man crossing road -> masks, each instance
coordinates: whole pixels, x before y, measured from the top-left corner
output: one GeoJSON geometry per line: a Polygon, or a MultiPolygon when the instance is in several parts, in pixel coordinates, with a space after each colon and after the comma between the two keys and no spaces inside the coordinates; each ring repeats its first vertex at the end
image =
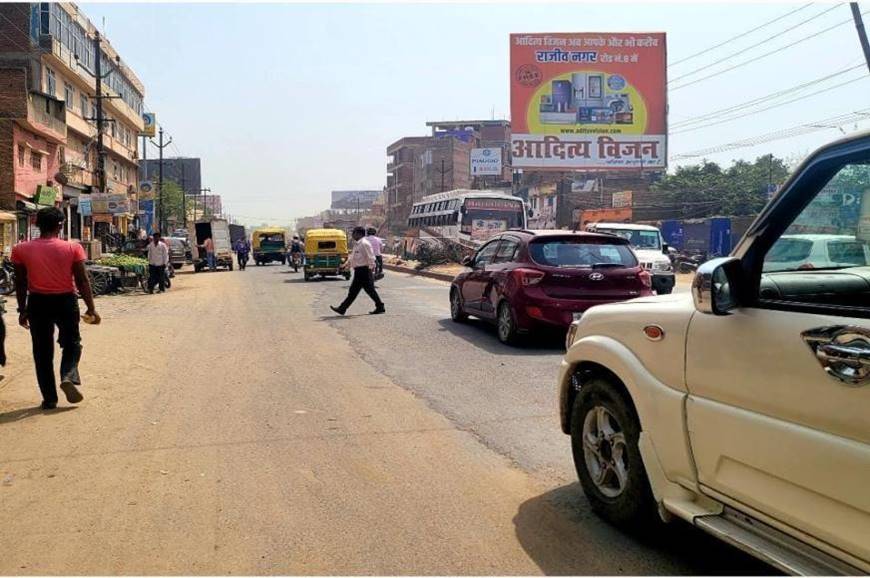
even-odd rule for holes
{"type": "Polygon", "coordinates": [[[353,268],[353,279],[347,297],[338,307],[330,306],[331,309],[340,315],[344,315],[359,293],[363,289],[375,303],[375,309],[369,314],[378,314],[385,313],[385,307],[374,286],[375,256],[371,245],[365,237],[366,231],[363,227],[354,227],[352,234],[355,243],[349,259],[345,266],[353,268]]]}

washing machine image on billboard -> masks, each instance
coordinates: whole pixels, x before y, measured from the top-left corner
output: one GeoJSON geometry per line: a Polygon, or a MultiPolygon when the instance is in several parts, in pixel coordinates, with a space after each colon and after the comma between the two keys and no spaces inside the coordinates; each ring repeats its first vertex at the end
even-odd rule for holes
{"type": "Polygon", "coordinates": [[[560,77],[551,81],[539,99],[539,122],[545,125],[632,125],[635,121],[632,94],[626,89],[627,83],[621,75],[611,75],[601,72],[576,72],[570,74],[570,80],[560,77]]]}

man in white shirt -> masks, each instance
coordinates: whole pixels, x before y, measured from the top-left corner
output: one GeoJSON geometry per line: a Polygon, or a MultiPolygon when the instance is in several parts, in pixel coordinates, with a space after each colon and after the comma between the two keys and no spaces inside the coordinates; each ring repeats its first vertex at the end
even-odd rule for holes
{"type": "Polygon", "coordinates": [[[376,263],[374,271],[374,275],[375,279],[379,279],[383,278],[383,259],[382,254],[383,244],[383,240],[377,237],[375,228],[371,227],[366,230],[366,239],[371,244],[373,251],[376,263]]]}
{"type": "Polygon", "coordinates": [[[375,309],[369,314],[380,314],[385,312],[385,307],[375,289],[373,273],[376,261],[372,246],[365,236],[366,232],[363,227],[354,227],[352,234],[355,243],[352,252],[345,266],[353,268],[353,279],[347,297],[338,307],[330,306],[332,310],[339,314],[344,315],[361,290],[364,290],[375,303],[375,309]]]}
{"type": "Polygon", "coordinates": [[[155,232],[147,247],[147,257],[149,265],[148,293],[153,294],[155,283],[159,286],[159,293],[165,292],[165,271],[166,267],[169,263],[169,251],[168,247],[162,240],[159,232],[155,232]]]}

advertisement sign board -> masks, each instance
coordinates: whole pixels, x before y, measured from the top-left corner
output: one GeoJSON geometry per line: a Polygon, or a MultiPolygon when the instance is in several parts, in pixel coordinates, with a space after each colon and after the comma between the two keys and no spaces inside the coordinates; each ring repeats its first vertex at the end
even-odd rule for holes
{"type": "Polygon", "coordinates": [[[104,214],[109,214],[108,201],[109,194],[105,193],[93,193],[90,195],[91,199],[91,210],[93,215],[104,214]]]}
{"type": "Polygon", "coordinates": [[[472,176],[502,175],[502,149],[499,147],[490,147],[488,148],[472,148],[470,154],[470,167],[472,176]]]}
{"type": "Polygon", "coordinates": [[[666,168],[666,39],[664,33],[559,33],[555,34],[511,34],[510,41],[512,144],[513,167],[567,169],[666,168]]]}
{"type": "Polygon", "coordinates": [[[123,193],[112,193],[107,195],[107,204],[108,208],[107,212],[110,214],[125,214],[129,212],[129,201],[127,195],[123,193]]]}
{"type": "Polygon", "coordinates": [[[612,208],[623,208],[632,206],[632,191],[621,191],[612,193],[612,208]]]}
{"type": "Polygon", "coordinates": [[[78,211],[81,216],[91,216],[92,214],[91,196],[88,194],[82,194],[79,198],[79,202],[78,211]]]}
{"type": "Polygon", "coordinates": [[[157,126],[156,118],[156,114],[152,112],[143,112],[142,117],[144,126],[140,136],[152,137],[156,136],[157,126]]]}
{"type": "Polygon", "coordinates": [[[58,191],[56,188],[43,185],[39,185],[34,200],[35,204],[46,206],[54,206],[58,198],[58,191]]]}
{"type": "Polygon", "coordinates": [[[590,210],[575,209],[573,214],[574,222],[578,224],[583,228],[589,224],[599,222],[617,222],[630,223],[632,219],[632,208],[621,208],[615,209],[611,209],[588,209],[590,210]]]}
{"type": "Polygon", "coordinates": [[[151,199],[147,200],[140,200],[138,204],[140,227],[150,234],[154,232],[155,214],[154,210],[155,204],[154,200],[151,199]]]}

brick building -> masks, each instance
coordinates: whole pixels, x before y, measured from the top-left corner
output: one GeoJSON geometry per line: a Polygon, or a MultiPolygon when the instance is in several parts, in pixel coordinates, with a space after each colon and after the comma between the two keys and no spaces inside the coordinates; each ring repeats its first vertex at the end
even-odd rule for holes
{"type": "MultiPolygon", "coordinates": [[[[37,203],[51,203],[50,191],[56,191],[55,203],[67,213],[67,236],[81,238],[83,220],[77,210],[81,195],[95,192],[97,160],[95,110],[95,27],[73,3],[0,3],[0,171],[0,210],[16,213],[16,233],[28,236],[37,203]]],[[[107,193],[122,194],[135,202],[137,191],[137,136],[143,127],[141,114],[144,89],[137,77],[121,59],[106,39],[100,45],[103,67],[103,95],[113,97],[103,99],[105,123],[103,132],[107,193]]],[[[134,204],[128,204],[128,212],[90,216],[85,224],[93,226],[95,237],[103,231],[125,233],[135,215],[134,204]]]]}
{"type": "Polygon", "coordinates": [[[426,195],[457,189],[487,188],[499,186],[510,186],[511,177],[510,160],[510,122],[505,120],[435,121],[425,123],[431,130],[431,136],[405,137],[387,146],[387,184],[385,190],[385,208],[387,223],[391,230],[398,233],[404,230],[412,205],[426,195]],[[502,149],[503,171],[501,177],[491,177],[487,180],[472,177],[470,170],[470,159],[471,149],[480,147],[498,147],[502,149]]]}

